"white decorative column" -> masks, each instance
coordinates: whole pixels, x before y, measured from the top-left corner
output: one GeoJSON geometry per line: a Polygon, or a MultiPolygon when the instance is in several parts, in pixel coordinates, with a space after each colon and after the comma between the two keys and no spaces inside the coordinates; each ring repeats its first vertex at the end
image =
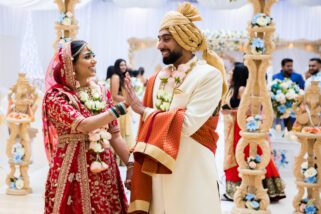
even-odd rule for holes
{"type": "Polygon", "coordinates": [[[297,119],[293,127],[293,132],[298,138],[298,140],[301,145],[301,150],[295,159],[294,174],[295,175],[298,192],[293,201],[293,206],[295,210],[295,213],[307,213],[308,209],[310,214],[316,213],[320,213],[321,209],[321,202],[320,198],[321,182],[320,175],[321,177],[321,129],[320,125],[321,121],[321,116],[319,115],[321,111],[321,91],[318,86],[318,82],[314,81],[310,86],[303,97],[300,97],[297,102],[293,105],[297,119]]]}
{"type": "Polygon", "coordinates": [[[9,101],[8,112],[6,119],[10,133],[7,143],[6,154],[9,159],[10,171],[6,179],[7,188],[6,193],[12,195],[25,195],[32,192],[30,185],[28,171],[29,165],[32,163],[31,158],[31,151],[29,131],[30,123],[34,121],[34,113],[36,109],[36,102],[38,97],[35,91],[35,88],[29,84],[24,73],[19,73],[19,77],[17,82],[10,90],[8,97],[9,101]]]}
{"type": "Polygon", "coordinates": [[[249,76],[245,90],[237,113],[238,123],[241,129],[241,138],[237,145],[236,152],[236,159],[239,166],[238,171],[242,181],[234,196],[235,207],[233,208],[232,213],[237,214],[266,214],[271,213],[268,208],[270,203],[267,190],[263,188],[262,180],[264,179],[266,171],[265,169],[270,160],[270,147],[267,138],[270,127],[272,126],[274,115],[265,77],[267,68],[271,63],[271,54],[274,48],[274,44],[272,39],[275,29],[274,23],[270,17],[271,7],[277,0],[249,0],[253,5],[254,11],[254,15],[248,26],[249,39],[245,46],[245,51],[244,62],[249,71],[249,76]],[[245,158],[244,151],[249,145],[249,158],[245,158]],[[257,149],[259,146],[263,154],[259,155],[257,149]]]}
{"type": "Polygon", "coordinates": [[[59,43],[63,43],[75,39],[78,32],[78,23],[75,18],[74,13],[75,5],[80,1],[78,0],[54,0],[57,5],[60,12],[60,17],[59,17],[55,27],[57,35],[57,37],[54,43],[54,48],[56,49],[59,43]]]}

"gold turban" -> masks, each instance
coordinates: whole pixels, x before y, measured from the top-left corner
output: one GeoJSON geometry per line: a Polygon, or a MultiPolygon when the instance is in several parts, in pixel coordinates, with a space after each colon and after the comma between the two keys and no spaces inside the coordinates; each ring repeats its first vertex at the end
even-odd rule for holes
{"type": "Polygon", "coordinates": [[[194,52],[195,51],[203,51],[203,59],[207,61],[207,63],[217,68],[221,73],[223,80],[223,97],[227,90],[227,85],[225,79],[225,69],[223,61],[214,51],[208,49],[207,41],[203,33],[194,25],[193,21],[199,21],[202,19],[197,10],[194,6],[189,3],[185,2],[180,4],[177,11],[171,11],[166,14],[161,23],[160,31],[166,29],[171,33],[173,37],[180,46],[186,50],[194,52]]]}

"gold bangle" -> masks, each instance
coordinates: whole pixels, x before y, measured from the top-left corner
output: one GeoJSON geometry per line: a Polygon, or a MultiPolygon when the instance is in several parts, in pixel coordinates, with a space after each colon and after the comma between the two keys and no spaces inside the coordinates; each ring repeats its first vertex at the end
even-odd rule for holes
{"type": "Polygon", "coordinates": [[[131,165],[127,166],[127,170],[128,169],[134,168],[134,165],[131,165]]]}

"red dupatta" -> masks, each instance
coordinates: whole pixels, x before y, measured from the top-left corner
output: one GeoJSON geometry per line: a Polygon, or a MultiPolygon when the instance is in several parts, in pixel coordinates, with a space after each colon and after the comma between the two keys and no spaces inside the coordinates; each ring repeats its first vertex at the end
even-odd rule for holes
{"type": "MultiPolygon", "coordinates": [[[[45,79],[46,87],[46,92],[43,99],[44,101],[49,91],[56,89],[65,94],[71,99],[69,100],[75,100],[71,97],[77,96],[76,91],[76,81],[73,67],[71,49],[71,43],[69,42],[60,47],[54,56],[49,65],[47,70],[45,79]]],[[[57,132],[55,128],[48,118],[46,106],[43,101],[42,110],[42,114],[44,142],[47,157],[49,162],[50,162],[53,154],[58,144],[58,137],[57,132]]]]}

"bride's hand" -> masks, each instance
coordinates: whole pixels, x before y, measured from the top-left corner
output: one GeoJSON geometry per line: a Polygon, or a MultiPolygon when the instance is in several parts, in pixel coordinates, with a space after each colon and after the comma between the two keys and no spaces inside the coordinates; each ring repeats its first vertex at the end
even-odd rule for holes
{"type": "Polygon", "coordinates": [[[134,112],[139,113],[137,114],[143,115],[145,107],[144,106],[137,96],[133,87],[131,81],[130,77],[128,73],[126,73],[125,82],[125,87],[127,94],[126,92],[125,101],[126,105],[130,105],[134,112]]]}
{"type": "Polygon", "coordinates": [[[127,169],[126,175],[126,179],[124,184],[127,189],[130,190],[131,190],[131,185],[133,173],[133,165],[130,165],[127,169]]]}

